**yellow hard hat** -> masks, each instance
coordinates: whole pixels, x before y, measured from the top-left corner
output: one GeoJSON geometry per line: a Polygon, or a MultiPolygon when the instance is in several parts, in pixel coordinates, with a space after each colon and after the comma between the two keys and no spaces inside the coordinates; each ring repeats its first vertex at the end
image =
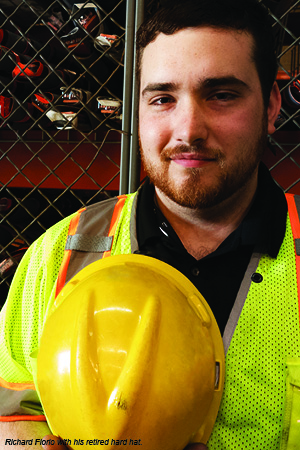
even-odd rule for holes
{"type": "Polygon", "coordinates": [[[41,339],[37,363],[38,390],[52,432],[64,438],[72,448],[85,447],[90,449],[92,445],[103,445],[107,450],[119,445],[142,445],[142,450],[181,450],[190,442],[206,442],[214,425],[222,395],[224,376],[224,353],[222,339],[214,317],[207,303],[192,283],[174,268],[156,259],[139,255],[121,255],[107,258],[89,265],[76,275],[61,291],[46,322],[41,339]]]}

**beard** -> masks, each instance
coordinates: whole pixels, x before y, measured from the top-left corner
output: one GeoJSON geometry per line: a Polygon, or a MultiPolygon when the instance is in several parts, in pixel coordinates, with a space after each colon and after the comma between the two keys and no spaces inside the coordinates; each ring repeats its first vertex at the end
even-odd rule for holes
{"type": "Polygon", "coordinates": [[[167,147],[162,150],[159,160],[155,161],[151,158],[147,158],[147,154],[141,146],[141,156],[144,168],[150,180],[158,190],[178,205],[193,209],[203,209],[215,206],[227,199],[246,185],[257,169],[267,145],[267,127],[265,119],[256,140],[245,142],[236,154],[236,159],[229,165],[227,161],[226,156],[220,149],[208,148],[202,143],[191,146],[182,145],[175,147],[167,147]],[[214,160],[206,166],[199,168],[188,168],[180,167],[180,177],[176,177],[170,173],[170,167],[172,163],[172,158],[181,153],[199,153],[206,158],[214,160]],[[211,164],[215,165],[215,175],[212,177],[208,176],[209,169],[211,164]]]}

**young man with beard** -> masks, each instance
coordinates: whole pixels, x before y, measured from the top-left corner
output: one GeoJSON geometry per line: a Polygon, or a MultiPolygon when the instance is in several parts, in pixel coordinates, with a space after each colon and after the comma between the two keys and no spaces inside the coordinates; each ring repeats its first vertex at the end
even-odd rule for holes
{"type": "MultiPolygon", "coordinates": [[[[300,351],[296,260],[291,224],[294,208],[294,199],[287,200],[261,162],[267,143],[267,135],[275,131],[274,124],[280,109],[280,94],[276,82],[276,59],[271,27],[265,9],[254,0],[203,0],[175,3],[164,8],[142,26],[137,35],[138,78],[140,85],[139,128],[142,160],[149,178],[137,193],[104,202],[66,219],[50,230],[34,244],[20,265],[3,316],[2,334],[7,338],[1,349],[7,368],[24,367],[19,379],[33,377],[26,359],[36,345],[44,319],[57,291],[82,268],[76,256],[85,252],[84,266],[103,256],[121,253],[142,253],[162,260],[178,269],[192,281],[209,303],[221,330],[227,355],[225,389],[218,417],[211,437],[207,445],[210,450],[266,448],[272,450],[283,449],[300,435],[297,426],[289,423],[293,402],[293,390],[288,382],[291,372],[297,380],[300,351]],[[116,210],[120,213],[112,243],[99,254],[82,247],[72,251],[72,265],[65,264],[63,257],[67,235],[84,233],[97,238],[107,235],[116,210]],[[18,297],[21,307],[17,313],[39,311],[40,317],[35,327],[31,328],[21,353],[11,356],[10,348],[19,339],[24,328],[16,328],[13,335],[8,333],[11,310],[18,297]],[[29,288],[31,293],[30,301],[24,299],[29,288]],[[70,222],[77,229],[69,233],[70,222]]],[[[35,422],[3,422],[3,435],[43,436],[48,430],[35,422]]],[[[190,444],[192,450],[206,449],[204,444],[190,444]]],[[[0,375],[8,383],[14,382],[1,370],[0,375]]]]}

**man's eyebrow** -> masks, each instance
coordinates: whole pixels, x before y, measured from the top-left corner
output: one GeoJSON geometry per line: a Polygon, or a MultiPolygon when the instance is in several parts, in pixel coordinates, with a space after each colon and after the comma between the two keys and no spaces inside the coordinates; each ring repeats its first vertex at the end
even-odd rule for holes
{"type": "Polygon", "coordinates": [[[167,82],[163,83],[157,82],[159,83],[150,83],[144,88],[142,92],[142,96],[144,96],[146,93],[159,92],[159,91],[168,92],[176,90],[177,85],[176,84],[176,83],[171,82],[167,82]]]}
{"type": "MultiPolygon", "coordinates": [[[[244,88],[249,90],[250,86],[246,83],[240,79],[233,76],[227,76],[223,77],[214,77],[210,78],[200,79],[198,83],[200,89],[211,89],[216,87],[227,86],[232,86],[244,88]]],[[[155,83],[150,83],[144,88],[142,92],[142,96],[148,93],[159,92],[168,92],[175,91],[178,87],[177,83],[171,82],[159,82],[155,83]]]]}
{"type": "Polygon", "coordinates": [[[243,88],[250,89],[250,86],[246,83],[240,79],[235,77],[236,76],[227,76],[223,77],[215,77],[206,79],[203,81],[200,80],[199,84],[203,87],[207,89],[209,89],[222,86],[234,86],[243,88]]]}

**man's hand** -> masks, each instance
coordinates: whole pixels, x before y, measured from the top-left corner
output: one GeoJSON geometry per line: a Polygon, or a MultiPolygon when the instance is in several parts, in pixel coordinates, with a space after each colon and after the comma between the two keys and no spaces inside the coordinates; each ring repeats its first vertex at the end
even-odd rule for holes
{"type": "MultiPolygon", "coordinates": [[[[57,443],[61,440],[57,437],[52,435],[48,435],[43,438],[45,440],[50,440],[55,441],[55,445],[50,445],[46,444],[42,445],[43,449],[46,450],[66,450],[70,448],[67,446],[63,446],[57,443]]],[[[192,443],[194,444],[190,444],[183,450],[208,450],[206,445],[198,443],[192,443]]]]}
{"type": "MultiPolygon", "coordinates": [[[[45,450],[68,450],[69,448],[68,446],[60,444],[57,443],[60,442],[61,442],[61,438],[58,437],[53,435],[47,435],[43,437],[43,440],[48,441],[46,440],[52,441],[50,440],[55,441],[55,443],[54,445],[48,444],[43,444],[42,447],[45,450]]],[[[198,449],[201,450],[203,449],[198,449]]],[[[195,450],[197,450],[196,448],[195,450]]]]}

